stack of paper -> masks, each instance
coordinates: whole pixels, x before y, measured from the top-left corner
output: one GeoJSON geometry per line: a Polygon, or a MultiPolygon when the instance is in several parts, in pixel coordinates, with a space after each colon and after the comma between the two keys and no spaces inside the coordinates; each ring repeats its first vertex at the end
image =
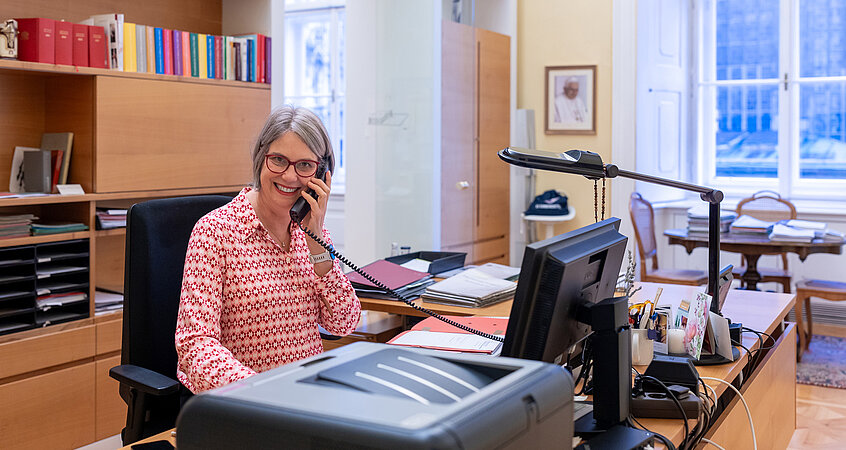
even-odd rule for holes
{"type": "Polygon", "coordinates": [[[822,222],[793,219],[780,222],[782,224],[795,230],[799,230],[804,232],[813,231],[814,235],[814,238],[819,239],[837,241],[842,241],[844,238],[844,234],[836,230],[828,228],[826,223],[822,222]]]}
{"type": "Polygon", "coordinates": [[[121,294],[97,290],[95,292],[95,314],[98,314],[123,308],[123,295],[121,294]]]}
{"type": "Polygon", "coordinates": [[[792,242],[809,243],[814,239],[816,234],[814,230],[801,229],[788,226],[781,223],[775,223],[769,233],[769,238],[771,241],[784,242],[792,242]]]}
{"type": "MultiPolygon", "coordinates": [[[[362,267],[363,271],[400,295],[408,297],[417,297],[426,287],[434,282],[430,274],[406,268],[394,263],[384,260],[380,260],[362,267]]],[[[349,273],[347,275],[358,296],[370,298],[397,299],[384,289],[377,286],[357,273],[349,273]]]]}
{"type": "Polygon", "coordinates": [[[0,239],[14,238],[19,237],[25,237],[30,235],[30,229],[32,220],[37,220],[37,217],[31,214],[21,214],[17,215],[0,215],[0,239]]]}
{"type": "MultiPolygon", "coordinates": [[[[688,235],[707,235],[709,231],[709,205],[700,205],[689,209],[687,213],[688,217],[688,235]]],[[[732,223],[737,217],[735,211],[726,210],[720,210],[720,233],[727,233],[732,223]]]]}
{"type": "Polygon", "coordinates": [[[98,228],[103,230],[126,227],[127,209],[117,209],[97,208],[96,215],[98,228]]]}
{"type": "Polygon", "coordinates": [[[42,310],[47,310],[54,306],[62,306],[77,302],[88,300],[88,295],[83,292],[67,292],[69,293],[55,294],[51,294],[37,297],[36,302],[37,307],[42,310]]]}
{"type": "Polygon", "coordinates": [[[731,224],[730,229],[731,233],[737,234],[758,235],[766,235],[769,229],[774,223],[758,219],[748,215],[741,215],[731,224]]]}
{"type": "Polygon", "coordinates": [[[36,223],[31,225],[33,235],[41,235],[65,233],[88,230],[88,226],[82,223],[68,223],[46,224],[40,224],[36,223]]]}
{"type": "Polygon", "coordinates": [[[483,307],[512,298],[516,289],[516,283],[498,278],[487,273],[479,268],[474,268],[462,272],[428,287],[421,297],[428,302],[458,306],[473,307],[483,307]]]}

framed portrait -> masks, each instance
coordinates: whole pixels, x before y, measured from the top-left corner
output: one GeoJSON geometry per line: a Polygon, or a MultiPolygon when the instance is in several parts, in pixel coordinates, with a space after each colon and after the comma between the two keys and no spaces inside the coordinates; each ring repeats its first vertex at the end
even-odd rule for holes
{"type": "Polygon", "coordinates": [[[545,134],[596,134],[596,64],[585,66],[547,66],[545,72],[545,134]]]}

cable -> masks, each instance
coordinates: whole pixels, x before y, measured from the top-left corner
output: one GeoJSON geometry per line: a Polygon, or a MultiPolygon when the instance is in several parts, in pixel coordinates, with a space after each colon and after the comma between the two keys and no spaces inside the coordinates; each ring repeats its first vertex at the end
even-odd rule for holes
{"type": "Polygon", "coordinates": [[[337,258],[356,272],[380,288],[385,290],[391,295],[396,297],[411,307],[417,310],[453,326],[468,332],[499,342],[503,342],[505,337],[494,335],[480,331],[454,321],[443,316],[428,309],[415,304],[408,298],[396,292],[365,272],[335,250],[332,246],[327,244],[302,224],[298,224],[301,230],[307,234],[312,239],[337,258]]]}
{"type": "Polygon", "coordinates": [[[648,429],[644,426],[633,416],[629,415],[626,420],[629,427],[634,428],[639,428],[632,423],[633,420],[638,425],[641,430],[647,431],[651,433],[659,440],[663,443],[668,450],[677,450],[674,444],[665,436],[659,433],[657,433],[648,429]]]}
{"type": "Polygon", "coordinates": [[[722,383],[726,385],[730,388],[735,391],[738,396],[743,404],[746,411],[752,435],[753,443],[753,449],[757,450],[757,442],[754,427],[752,416],[746,401],[743,396],[737,388],[727,381],[718,378],[710,377],[700,377],[704,380],[708,380],[715,381],[722,383]]]}
{"type": "Polygon", "coordinates": [[[726,449],[719,445],[708,439],[702,438],[701,442],[703,442],[707,444],[709,444],[721,450],[726,450],[726,449]]]}
{"type": "Polygon", "coordinates": [[[660,380],[652,376],[644,375],[640,375],[641,380],[646,379],[655,382],[665,390],[668,396],[674,403],[680,412],[684,427],[684,438],[679,447],[683,449],[687,447],[685,444],[688,439],[689,435],[689,429],[688,420],[685,412],[680,402],[664,383],[660,380]]]}

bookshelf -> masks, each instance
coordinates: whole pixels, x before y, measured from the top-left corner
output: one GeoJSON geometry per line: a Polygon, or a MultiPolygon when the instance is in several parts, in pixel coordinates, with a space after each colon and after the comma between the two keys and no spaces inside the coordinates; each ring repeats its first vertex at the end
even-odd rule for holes
{"type": "MultiPolygon", "coordinates": [[[[0,191],[4,191],[11,172],[10,164],[15,146],[38,147],[43,132],[74,132],[68,182],[82,185],[85,195],[0,198],[0,214],[32,213],[43,220],[82,222],[90,228],[86,231],[0,240],[0,255],[69,247],[78,254],[73,260],[81,269],[73,273],[75,283],[87,292],[89,299],[51,315],[34,307],[37,276],[32,281],[33,297],[4,309],[0,299],[0,322],[25,310],[35,318],[19,328],[0,329],[0,423],[4,424],[0,448],[75,448],[119,433],[125,421],[126,408],[118,394],[118,384],[107,376],[110,368],[120,363],[121,311],[95,315],[94,298],[96,287],[122,292],[126,229],[96,230],[96,207],[123,208],[154,198],[238,192],[250,179],[249,149],[270,109],[271,85],[227,80],[217,80],[6,60],[0,60],[0,97],[5,100],[0,116],[0,191]]],[[[15,2],[0,0],[5,17],[43,17],[78,22],[94,14],[122,12],[131,22],[217,35],[223,34],[222,0],[189,0],[182,2],[134,2],[126,0],[15,2]]],[[[252,2],[242,7],[261,17],[263,2],[252,2]]],[[[22,273],[39,269],[36,262],[17,271],[22,273]]]]}

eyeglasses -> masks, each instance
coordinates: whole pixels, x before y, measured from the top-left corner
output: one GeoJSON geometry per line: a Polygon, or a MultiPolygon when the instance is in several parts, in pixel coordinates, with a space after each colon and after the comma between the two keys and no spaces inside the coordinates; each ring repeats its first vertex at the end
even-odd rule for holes
{"type": "Polygon", "coordinates": [[[267,154],[265,157],[266,165],[269,170],[274,173],[281,174],[285,172],[289,166],[293,165],[296,174],[302,177],[308,177],[312,176],[316,173],[319,164],[318,161],[307,159],[298,160],[293,162],[284,156],[276,154],[267,154]]]}

